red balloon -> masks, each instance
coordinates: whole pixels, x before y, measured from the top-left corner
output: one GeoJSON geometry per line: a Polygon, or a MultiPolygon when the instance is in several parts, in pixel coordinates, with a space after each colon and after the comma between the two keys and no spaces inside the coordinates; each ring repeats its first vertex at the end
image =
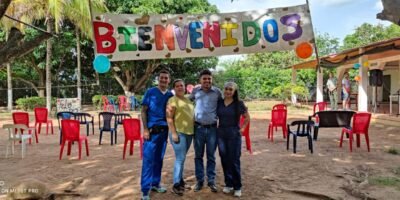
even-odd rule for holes
{"type": "Polygon", "coordinates": [[[310,43],[306,42],[302,42],[304,43],[300,43],[296,48],[296,53],[298,57],[304,59],[308,58],[312,55],[313,51],[313,47],[310,43]]]}

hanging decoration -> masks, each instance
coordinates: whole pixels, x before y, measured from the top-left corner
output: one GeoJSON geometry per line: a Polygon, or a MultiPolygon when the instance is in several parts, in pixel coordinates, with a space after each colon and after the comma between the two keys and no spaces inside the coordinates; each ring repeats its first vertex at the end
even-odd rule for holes
{"type": "Polygon", "coordinates": [[[94,59],[93,64],[94,68],[96,72],[101,73],[105,73],[109,71],[110,69],[111,64],[109,58],[103,55],[99,55],[94,59]]]}

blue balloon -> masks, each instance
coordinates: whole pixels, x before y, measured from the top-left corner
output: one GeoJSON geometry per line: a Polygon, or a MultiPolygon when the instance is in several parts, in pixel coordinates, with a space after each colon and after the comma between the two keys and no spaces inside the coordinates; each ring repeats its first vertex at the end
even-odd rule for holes
{"type": "Polygon", "coordinates": [[[361,64],[359,63],[355,63],[353,67],[355,69],[359,69],[361,66],[361,64]]]}
{"type": "Polygon", "coordinates": [[[98,57],[97,55],[93,62],[93,65],[96,72],[101,73],[105,73],[109,71],[111,66],[111,64],[109,58],[103,55],[99,55],[98,57]]]}

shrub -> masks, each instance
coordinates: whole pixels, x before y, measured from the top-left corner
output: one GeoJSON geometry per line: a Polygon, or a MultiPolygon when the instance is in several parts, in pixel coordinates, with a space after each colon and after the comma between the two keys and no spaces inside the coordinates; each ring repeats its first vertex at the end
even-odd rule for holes
{"type": "MultiPolygon", "coordinates": [[[[17,104],[17,108],[27,111],[28,110],[32,110],[37,107],[46,107],[46,97],[29,97],[25,98],[21,98],[17,99],[16,104],[17,104]]],[[[51,106],[52,108],[56,106],[56,98],[52,98],[51,101],[51,106]]]]}

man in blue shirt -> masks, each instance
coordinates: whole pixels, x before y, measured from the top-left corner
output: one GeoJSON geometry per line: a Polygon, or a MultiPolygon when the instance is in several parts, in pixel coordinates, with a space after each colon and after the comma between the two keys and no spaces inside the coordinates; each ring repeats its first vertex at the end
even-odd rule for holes
{"type": "Polygon", "coordinates": [[[206,147],[207,163],[207,177],[208,185],[212,192],[217,192],[217,188],[215,182],[215,178],[216,174],[215,169],[216,164],[215,159],[215,153],[217,145],[216,133],[217,117],[216,113],[218,100],[222,98],[221,91],[217,88],[212,86],[212,73],[208,70],[203,70],[200,74],[200,81],[201,87],[195,88],[189,98],[195,102],[195,134],[194,138],[195,160],[195,172],[197,183],[194,188],[194,192],[200,191],[202,189],[204,182],[204,167],[203,160],[205,147],[206,147]]]}
{"type": "Polygon", "coordinates": [[[166,118],[166,106],[169,98],[173,96],[171,92],[167,90],[170,82],[170,76],[169,72],[165,70],[161,70],[158,77],[158,86],[148,89],[143,98],[141,114],[144,128],[143,135],[144,142],[143,147],[143,160],[141,178],[141,182],[142,200],[150,200],[149,194],[150,190],[165,194],[166,189],[160,185],[163,160],[166,148],[168,133],[168,128],[166,118]]]}

